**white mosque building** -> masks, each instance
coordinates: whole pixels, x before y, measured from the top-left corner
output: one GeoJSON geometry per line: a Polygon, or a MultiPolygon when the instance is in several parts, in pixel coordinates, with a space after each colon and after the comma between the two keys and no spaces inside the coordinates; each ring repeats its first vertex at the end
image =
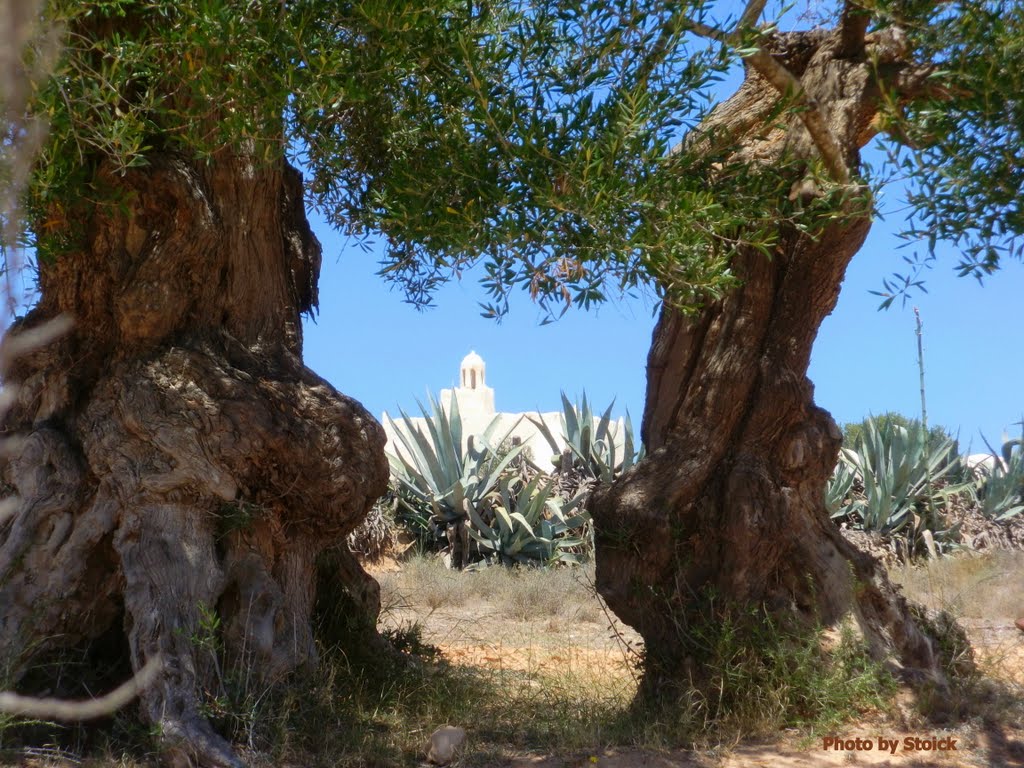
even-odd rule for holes
{"type": "MultiPolygon", "coordinates": [[[[533,462],[545,470],[553,468],[552,458],[561,453],[565,446],[561,411],[552,412],[500,413],[496,411],[494,389],[486,384],[486,363],[473,350],[460,362],[459,385],[453,389],[442,389],[439,398],[440,405],[448,411],[453,393],[462,419],[464,448],[472,436],[481,435],[496,418],[497,422],[492,434],[498,438],[507,434],[515,441],[525,443],[533,462]],[[558,451],[553,453],[551,445],[533,422],[542,421],[557,443],[558,451]]],[[[381,419],[388,439],[388,451],[398,451],[400,442],[394,433],[395,428],[404,430],[405,425],[401,419],[391,420],[386,412],[381,419]]],[[[623,420],[621,418],[610,425],[610,431],[616,443],[616,454],[622,455],[623,420]]],[[[412,423],[426,430],[423,418],[411,418],[412,423]]],[[[595,429],[598,421],[595,417],[595,429]]]]}

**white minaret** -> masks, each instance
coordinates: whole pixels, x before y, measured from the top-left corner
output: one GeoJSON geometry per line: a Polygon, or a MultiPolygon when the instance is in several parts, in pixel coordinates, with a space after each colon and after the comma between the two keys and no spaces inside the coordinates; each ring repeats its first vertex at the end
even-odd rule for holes
{"type": "MultiPolygon", "coordinates": [[[[459,385],[454,391],[463,421],[476,424],[484,420],[488,421],[495,413],[494,390],[486,385],[486,366],[483,360],[475,351],[471,351],[462,361],[460,367],[459,385]]],[[[443,407],[448,408],[452,390],[441,390],[441,403],[443,407]]]]}

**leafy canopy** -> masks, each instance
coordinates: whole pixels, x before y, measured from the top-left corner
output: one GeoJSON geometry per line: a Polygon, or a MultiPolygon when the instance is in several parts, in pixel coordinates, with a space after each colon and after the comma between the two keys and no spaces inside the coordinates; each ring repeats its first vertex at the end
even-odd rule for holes
{"type": "MultiPolygon", "coordinates": [[[[695,308],[733,285],[728,261],[736,246],[754,246],[768,254],[789,186],[768,169],[722,166],[731,148],[724,145],[716,156],[679,144],[712,105],[711,90],[729,67],[759,45],[756,2],[738,30],[728,11],[703,0],[488,0],[362,1],[304,0],[49,0],[47,18],[65,29],[65,50],[54,75],[39,86],[30,108],[50,123],[50,134],[28,190],[32,232],[44,254],[49,240],[66,234],[77,206],[114,201],[97,180],[98,167],[122,173],[145,165],[151,152],[176,151],[207,159],[226,149],[264,163],[287,157],[307,170],[309,200],[338,228],[357,233],[383,233],[388,249],[382,272],[422,305],[442,281],[482,263],[489,315],[504,313],[510,291],[522,288],[549,310],[601,301],[609,293],[649,284],[682,309],[695,308]],[[712,28],[711,40],[692,32],[712,28]]],[[[943,86],[911,105],[893,104],[887,119],[899,150],[893,155],[917,181],[915,235],[964,243],[966,271],[992,271],[1005,255],[1020,256],[1022,83],[1018,64],[1024,31],[1020,3],[982,0],[937,4],[920,0],[878,0],[858,5],[876,28],[897,23],[907,31],[908,50],[943,86]]]]}
{"type": "Polygon", "coordinates": [[[996,271],[1004,257],[1020,258],[1024,252],[1024,72],[1024,5],[1018,0],[959,0],[945,4],[918,0],[894,0],[881,6],[879,16],[884,24],[897,24],[907,32],[908,55],[915,61],[932,64],[931,80],[939,85],[901,110],[894,108],[890,116],[899,141],[890,145],[894,161],[912,177],[909,200],[913,214],[907,236],[925,241],[927,253],[933,257],[939,240],[954,244],[963,254],[957,272],[980,278],[996,271]]]}

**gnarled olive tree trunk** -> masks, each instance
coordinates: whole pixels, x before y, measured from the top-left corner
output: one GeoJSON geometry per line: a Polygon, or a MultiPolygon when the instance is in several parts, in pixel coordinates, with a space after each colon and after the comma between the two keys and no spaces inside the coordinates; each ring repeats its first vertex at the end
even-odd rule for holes
{"type": "MultiPolygon", "coordinates": [[[[242,664],[266,684],[317,660],[311,625],[318,555],[342,543],[387,485],[383,430],[360,404],[340,394],[302,364],[300,313],[315,308],[321,250],[304,217],[301,176],[286,164],[257,165],[241,155],[223,152],[202,164],[174,154],[153,155],[149,166],[118,177],[99,168],[94,180],[117,205],[82,207],[73,221],[57,212],[47,226],[65,228],[79,245],[41,264],[41,302],[12,333],[19,334],[61,315],[72,317],[73,329],[57,341],[16,359],[4,379],[21,385],[3,426],[17,444],[3,467],[3,479],[21,500],[15,514],[0,527],[0,662],[18,679],[40,654],[89,641],[123,621],[135,670],[158,653],[165,663],[161,676],[142,696],[143,712],[158,726],[177,764],[234,765],[238,760],[201,715],[202,691],[216,689],[217,666],[197,641],[216,624],[229,664],[242,664]]],[[[337,553],[354,597],[363,599],[371,627],[376,615],[374,585],[342,546],[337,553]]]]}
{"type": "MultiPolygon", "coordinates": [[[[824,488],[837,460],[842,435],[828,413],[814,404],[813,387],[806,375],[818,326],[835,306],[847,263],[862,245],[871,223],[863,191],[831,192],[836,216],[809,234],[798,230],[783,209],[789,204],[812,203],[819,191],[800,171],[819,151],[796,115],[780,128],[764,121],[780,94],[751,67],[738,93],[710,114],[691,142],[724,135],[738,140],[737,161],[796,169],[790,199],[780,201],[777,245],[770,258],[752,249],[739,253],[732,266],[742,285],[692,318],[664,308],[655,329],[648,361],[648,390],[642,430],[649,456],[632,471],[594,496],[591,506],[597,530],[597,588],[617,615],[640,632],[646,644],[646,667],[641,696],[674,698],[707,682],[706,651],[695,628],[732,610],[754,606],[774,618],[796,619],[805,625],[833,622],[853,608],[878,654],[894,654],[906,665],[941,681],[929,639],[917,629],[905,603],[873,560],[846,543],[830,520],[824,506],[824,488]]],[[[855,172],[859,148],[869,138],[880,98],[875,66],[891,77],[890,85],[910,87],[915,74],[900,65],[896,35],[869,39],[845,26],[835,32],[791,33],[775,36],[768,53],[796,76],[846,155],[841,159],[855,172]]]]}

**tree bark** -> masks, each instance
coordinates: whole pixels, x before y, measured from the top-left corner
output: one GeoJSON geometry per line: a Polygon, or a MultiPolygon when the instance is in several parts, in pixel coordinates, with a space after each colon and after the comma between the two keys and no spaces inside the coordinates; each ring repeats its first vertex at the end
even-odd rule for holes
{"type": "MultiPolygon", "coordinates": [[[[807,370],[819,324],[834,308],[847,264],[863,243],[871,223],[864,188],[831,188],[809,174],[817,149],[800,120],[792,115],[782,127],[764,122],[780,95],[751,68],[738,92],[711,113],[688,143],[700,149],[724,136],[736,141],[732,160],[778,170],[793,180],[790,198],[778,201],[777,243],[770,258],[752,248],[741,250],[731,263],[741,285],[691,318],[665,307],[655,328],[648,360],[648,388],[642,429],[648,458],[609,487],[596,491],[591,504],[597,535],[597,588],[615,613],[644,637],[646,657],[641,697],[676,699],[708,682],[708,653],[695,630],[704,622],[721,620],[731,611],[755,608],[765,620],[831,625],[853,608],[877,656],[891,655],[937,684],[943,683],[930,640],[917,627],[905,603],[876,562],[847,543],[830,520],[824,505],[824,487],[835,465],[842,435],[828,413],[815,405],[807,370]],[[825,192],[834,217],[823,219],[811,234],[797,229],[795,214],[802,205],[822,205],[825,192]]],[[[888,67],[894,78],[902,73],[898,35],[879,35],[852,46],[845,29],[827,32],[777,34],[769,43],[769,53],[796,76],[837,140],[850,170],[857,172],[859,147],[869,139],[881,97],[876,74],[888,67]]]]}
{"type": "MultiPolygon", "coordinates": [[[[16,513],[0,527],[0,661],[18,679],[43,653],[92,641],[122,620],[135,670],[157,654],[164,662],[162,674],[142,696],[143,713],[160,731],[174,765],[241,765],[226,742],[202,717],[203,691],[217,691],[223,668],[243,666],[260,685],[317,662],[312,626],[318,555],[343,541],[387,487],[383,429],[359,403],[340,394],[302,364],[300,313],[315,309],[321,250],[305,219],[301,176],[283,162],[258,165],[242,153],[222,151],[207,163],[172,154],[153,155],[148,167],[116,176],[99,167],[93,182],[119,204],[85,206],[50,222],[77,237],[77,246],[41,266],[39,306],[11,332],[21,334],[55,317],[71,316],[74,328],[54,343],[17,357],[3,379],[21,384],[3,425],[13,444],[2,477],[19,499],[16,513]],[[201,638],[214,633],[224,658],[212,659],[201,638]]],[[[344,562],[355,592],[372,593],[357,562],[344,562]]],[[[364,626],[374,627],[378,603],[366,598],[364,626]]]]}

